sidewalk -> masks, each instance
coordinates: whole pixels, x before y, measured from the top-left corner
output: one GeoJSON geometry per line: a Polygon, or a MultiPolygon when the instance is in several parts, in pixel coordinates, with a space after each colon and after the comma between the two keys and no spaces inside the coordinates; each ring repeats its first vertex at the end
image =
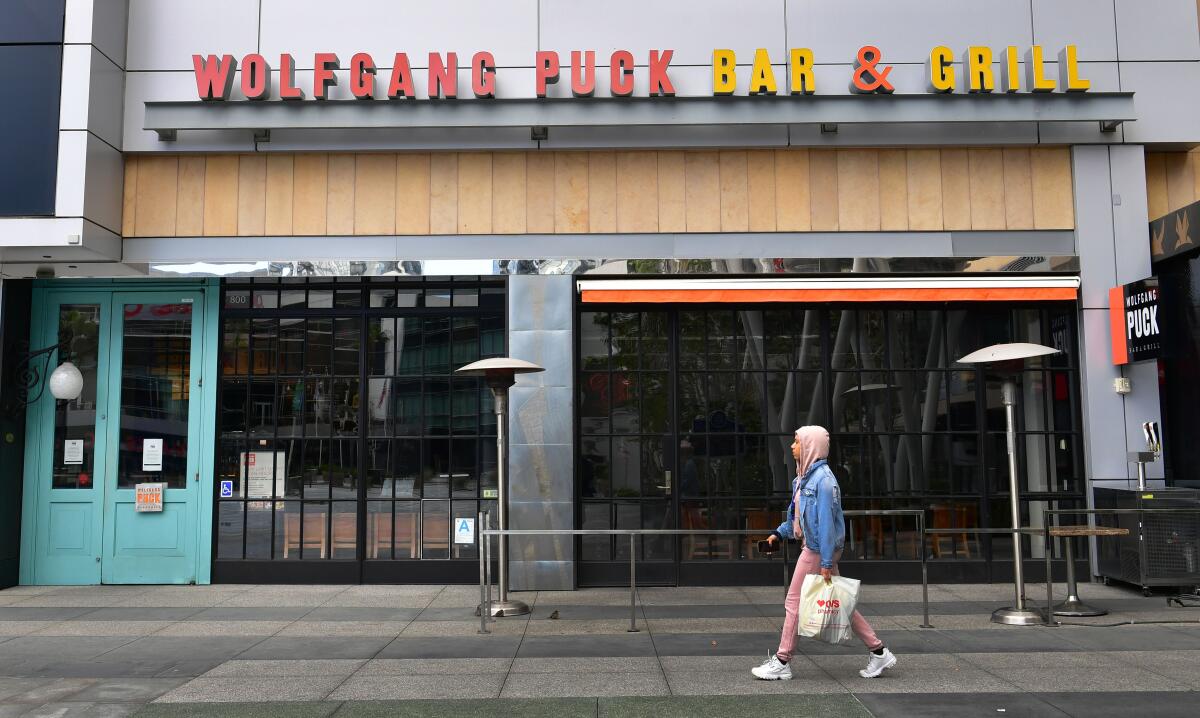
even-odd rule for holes
{"type": "MultiPolygon", "coordinates": [[[[477,586],[351,586],[21,587],[0,591],[0,715],[145,716],[505,715],[586,716],[1013,716],[1196,715],[1200,688],[1200,609],[1167,608],[1165,596],[1146,598],[1130,588],[1081,585],[1082,597],[1113,612],[1088,624],[1162,620],[1191,622],[1159,625],[1012,627],[989,623],[990,611],[1011,602],[1011,585],[930,586],[932,629],[921,629],[920,586],[867,586],[861,608],[900,659],[899,666],[874,681],[857,676],[866,658],[864,649],[800,641],[790,683],[754,681],[748,672],[776,646],[783,621],[781,587],[722,588],[646,588],[639,591],[638,633],[629,633],[629,591],[618,589],[513,594],[534,606],[531,616],[501,619],[491,625],[492,635],[478,635],[477,586]]],[[[1028,596],[1042,599],[1046,587],[1030,584],[1028,596]]]]}

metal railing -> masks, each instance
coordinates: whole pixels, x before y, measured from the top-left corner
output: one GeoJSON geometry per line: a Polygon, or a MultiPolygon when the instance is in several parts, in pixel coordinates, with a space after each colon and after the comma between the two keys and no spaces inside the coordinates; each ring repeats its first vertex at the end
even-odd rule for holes
{"type": "MultiPolygon", "coordinates": [[[[489,528],[489,517],[486,512],[479,513],[480,537],[483,547],[479,552],[480,568],[480,633],[488,633],[487,624],[491,611],[491,537],[533,536],[630,536],[630,626],[627,632],[638,632],[637,624],[636,541],[638,536],[731,536],[764,535],[764,530],[760,529],[515,529],[502,530],[489,528]]],[[[925,511],[917,509],[903,510],[850,510],[842,512],[847,517],[870,516],[910,516],[916,519],[918,536],[925,536],[925,511]]],[[[919,557],[922,577],[923,628],[931,628],[929,620],[927,554],[922,545],[919,557]]],[[[783,575],[785,592],[790,582],[786,540],[783,544],[783,575]]]]}

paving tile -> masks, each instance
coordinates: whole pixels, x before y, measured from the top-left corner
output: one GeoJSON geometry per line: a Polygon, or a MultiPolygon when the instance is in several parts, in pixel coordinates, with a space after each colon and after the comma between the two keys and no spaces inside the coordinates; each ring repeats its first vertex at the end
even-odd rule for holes
{"type": "Polygon", "coordinates": [[[35,633],[59,622],[60,621],[42,620],[6,620],[0,622],[0,637],[12,637],[29,635],[35,633]]]}
{"type": "Polygon", "coordinates": [[[577,658],[563,657],[565,658],[517,658],[512,663],[510,671],[514,673],[533,673],[582,672],[590,670],[603,673],[657,673],[662,671],[657,657],[599,657],[577,658]]]}
{"type": "Polygon", "coordinates": [[[143,703],[148,702],[186,682],[186,678],[137,678],[139,679],[99,680],[80,691],[70,696],[71,701],[85,701],[97,703],[143,703]]]}
{"type": "Polygon", "coordinates": [[[25,718],[122,718],[133,714],[139,708],[139,704],[123,703],[111,703],[77,702],[71,702],[47,703],[20,714],[25,718]]]}
{"type": "Polygon", "coordinates": [[[779,645],[780,635],[778,631],[748,634],[655,634],[652,641],[659,656],[731,656],[762,655],[766,651],[774,651],[779,645]]]}
{"type": "MultiPolygon", "coordinates": [[[[241,718],[326,718],[334,713],[342,704],[331,702],[248,703],[242,702],[226,702],[224,703],[152,703],[144,706],[137,712],[138,718],[224,718],[228,716],[237,716],[241,718]]],[[[396,715],[395,708],[390,715],[396,715]]]]}
{"type": "Polygon", "coordinates": [[[124,644],[103,656],[109,660],[129,660],[160,661],[165,664],[185,659],[192,660],[227,660],[232,658],[265,639],[258,636],[213,636],[184,638],[173,636],[152,635],[124,644]]]}
{"type": "Polygon", "coordinates": [[[55,622],[38,631],[32,635],[41,636],[146,636],[157,632],[173,624],[169,621],[148,620],[144,621],[98,621],[78,619],[74,620],[55,622]]]}
{"type": "Polygon", "coordinates": [[[292,623],[291,621],[254,621],[250,620],[232,621],[196,621],[188,620],[171,624],[157,632],[155,636],[196,637],[241,636],[256,636],[265,637],[273,635],[292,623]]]}
{"type": "Polygon", "coordinates": [[[470,680],[456,681],[447,681],[444,676],[428,675],[383,675],[355,676],[344,682],[329,696],[329,700],[398,699],[494,698],[499,696],[504,677],[504,673],[472,674],[470,680]]]}
{"type": "Polygon", "coordinates": [[[280,702],[321,700],[346,679],[342,676],[332,677],[309,676],[303,677],[275,677],[268,681],[258,677],[212,677],[200,676],[159,697],[155,702],[170,703],[239,702],[280,702]]]}
{"type": "Polygon", "coordinates": [[[1021,693],[976,693],[972,694],[952,693],[937,694],[866,693],[855,696],[871,714],[880,718],[991,718],[1004,717],[1037,718],[1069,718],[1067,714],[1038,697],[1021,693]]]}
{"type": "Polygon", "coordinates": [[[512,658],[521,644],[520,636],[493,635],[453,636],[439,638],[402,636],[397,638],[380,651],[375,658],[450,658],[469,657],[492,658],[512,658]]]}
{"type": "MultiPolygon", "coordinates": [[[[630,626],[630,622],[628,617],[622,619],[576,620],[546,620],[530,621],[525,624],[525,635],[530,636],[571,635],[613,635],[627,633],[630,626]]],[[[639,618],[638,625],[644,632],[647,628],[647,624],[639,618]]]]}
{"type": "Polygon", "coordinates": [[[303,615],[303,620],[310,621],[345,621],[368,622],[391,622],[402,621],[406,622],[418,617],[421,611],[415,608],[364,607],[320,606],[303,615]]]}
{"type": "Polygon", "coordinates": [[[638,602],[647,606],[656,605],[694,605],[709,604],[726,605],[744,602],[747,598],[740,588],[732,587],[692,587],[682,590],[674,588],[651,588],[638,588],[638,602]]]}
{"type": "Polygon", "coordinates": [[[1084,667],[1111,669],[1120,669],[1131,664],[1124,657],[1126,653],[1093,651],[1079,652],[1061,652],[964,653],[956,654],[958,658],[986,670],[1001,671],[1010,668],[1039,668],[1084,667]]]}
{"type": "Polygon", "coordinates": [[[240,659],[337,659],[372,658],[392,640],[392,636],[380,637],[357,637],[353,640],[337,637],[288,637],[278,636],[265,639],[236,656],[240,659]]]}
{"type": "Polygon", "coordinates": [[[681,619],[651,618],[645,621],[653,634],[678,633],[721,634],[768,633],[780,630],[780,625],[768,618],[758,617],[756,618],[685,618],[681,619]]]}
{"type": "Polygon", "coordinates": [[[630,600],[629,588],[623,590],[603,588],[599,589],[592,588],[573,591],[537,591],[536,605],[546,604],[560,606],[585,605],[600,606],[623,605],[628,608],[630,600]]]}
{"type": "Polygon", "coordinates": [[[669,689],[662,672],[632,674],[628,673],[600,673],[592,671],[577,672],[509,674],[499,695],[512,698],[548,697],[619,696],[660,696],[669,695],[669,689]]]}
{"type": "Polygon", "coordinates": [[[313,610],[311,607],[283,606],[232,607],[220,606],[201,610],[188,617],[188,621],[240,621],[244,620],[259,621],[292,621],[300,619],[313,610]]]}
{"type": "Polygon", "coordinates": [[[93,659],[77,661],[68,660],[45,662],[32,665],[27,669],[26,674],[41,677],[66,678],[150,678],[158,676],[164,669],[170,666],[172,662],[165,663],[161,660],[143,660],[109,659],[102,656],[93,659]]]}
{"type": "MultiPolygon", "coordinates": [[[[763,606],[746,603],[739,604],[699,604],[683,605],[675,604],[647,605],[642,607],[646,617],[653,619],[714,618],[755,618],[764,616],[763,606]]],[[[782,616],[784,612],[781,599],[778,609],[778,615],[782,616]]],[[[625,616],[628,616],[628,607],[625,607],[625,616]]]]}
{"type": "Polygon", "coordinates": [[[1006,692],[1019,690],[1013,683],[988,671],[946,655],[898,655],[897,665],[874,679],[863,678],[858,673],[867,663],[866,653],[855,656],[828,656],[815,659],[817,664],[829,675],[855,694],[874,693],[947,693],[1006,692]]]}
{"type": "Polygon", "coordinates": [[[655,646],[649,634],[644,631],[640,633],[626,633],[619,635],[593,635],[583,642],[572,636],[546,636],[526,637],[520,646],[519,657],[563,657],[622,656],[655,656],[655,646]]]}
{"type": "Polygon", "coordinates": [[[98,637],[92,636],[70,637],[40,636],[21,636],[0,643],[0,659],[11,658],[26,660],[41,658],[52,660],[84,660],[119,648],[137,640],[137,637],[98,637]]]}
{"type": "Polygon", "coordinates": [[[82,691],[95,683],[95,679],[71,678],[59,678],[33,686],[26,690],[11,694],[4,699],[7,703],[14,703],[39,704],[66,699],[82,691]]]}
{"type": "Polygon", "coordinates": [[[734,673],[693,671],[668,672],[666,676],[672,695],[737,695],[847,693],[847,688],[815,668],[809,673],[794,670],[794,679],[787,681],[763,681],[756,678],[749,672],[754,663],[743,666],[742,670],[734,673]]]}
{"type": "Polygon", "coordinates": [[[928,640],[946,640],[959,647],[954,652],[1039,652],[1080,650],[1080,646],[1068,640],[1066,631],[1061,628],[1046,628],[1038,626],[1008,626],[1006,631],[997,631],[992,629],[944,630],[938,629],[922,635],[928,640]]]}
{"type": "Polygon", "coordinates": [[[312,621],[305,620],[293,622],[275,634],[280,637],[316,637],[339,636],[356,637],[360,636],[393,638],[399,635],[409,623],[405,621],[376,622],[372,621],[312,621]]]}
{"type": "Polygon", "coordinates": [[[54,680],[51,678],[40,678],[42,679],[23,677],[0,677],[0,701],[6,700],[9,696],[25,692],[46,685],[54,680]]]}
{"type": "Polygon", "coordinates": [[[819,716],[823,718],[870,718],[870,715],[854,697],[844,694],[823,694],[813,695],[790,694],[786,695],[698,696],[603,698],[598,699],[597,714],[598,718],[762,718],[766,716],[819,716]]]}
{"type": "Polygon", "coordinates": [[[364,659],[325,659],[311,660],[307,659],[275,660],[268,659],[256,660],[248,660],[234,659],[220,664],[205,673],[204,677],[239,676],[247,677],[254,676],[270,677],[277,676],[332,676],[341,675],[348,676],[357,671],[368,662],[364,659]]]}
{"type": "Polygon", "coordinates": [[[244,607],[316,607],[329,602],[346,590],[345,586],[306,586],[302,587],[289,587],[285,589],[274,588],[263,590],[256,590],[234,595],[221,602],[219,608],[244,607]]]}
{"type": "Polygon", "coordinates": [[[67,620],[93,612],[98,609],[83,607],[50,607],[18,606],[2,606],[0,610],[0,621],[58,621],[67,620]]]}
{"type": "Polygon", "coordinates": [[[78,620],[93,621],[177,621],[184,620],[203,609],[196,607],[177,607],[158,602],[153,604],[139,607],[130,607],[126,606],[99,608],[78,616],[78,620]]]}
{"type": "MultiPolygon", "coordinates": [[[[627,602],[623,605],[587,605],[548,603],[544,604],[540,603],[533,607],[530,616],[530,621],[537,621],[547,619],[553,613],[557,612],[560,618],[564,620],[592,620],[619,619],[623,618],[627,621],[630,614],[630,609],[627,602]]],[[[638,605],[637,610],[638,621],[642,620],[647,614],[642,606],[638,605]]]]}
{"type": "Polygon", "coordinates": [[[419,611],[413,620],[422,621],[463,621],[478,617],[476,611],[478,607],[478,602],[468,607],[461,606],[453,607],[439,607],[431,606],[419,611]]]}
{"type": "Polygon", "coordinates": [[[343,703],[337,714],[339,718],[391,718],[398,715],[407,718],[459,718],[463,716],[519,716],[523,718],[595,718],[597,709],[597,698],[565,698],[509,699],[489,698],[485,699],[414,699],[399,701],[359,701],[343,703]]]}
{"type": "MultiPolygon", "coordinates": [[[[1062,640],[1077,649],[1090,650],[1104,650],[1110,648],[1117,650],[1200,650],[1200,632],[1187,630],[1182,627],[1155,626],[1138,626],[1134,625],[1104,628],[1066,627],[1050,629],[1061,633],[1062,640]]],[[[7,644],[0,644],[1,652],[7,644]]]]}
{"type": "Polygon", "coordinates": [[[358,676],[385,675],[437,675],[446,676],[485,673],[503,673],[508,671],[513,662],[512,658],[490,658],[465,657],[461,658],[373,659],[366,662],[358,671],[358,676]]]}
{"type": "Polygon", "coordinates": [[[1117,691],[1191,691],[1192,685],[1178,679],[1170,678],[1142,669],[1129,666],[1116,670],[1106,671],[1091,667],[1070,666],[1051,668],[1004,668],[1001,675],[1025,692],[1090,691],[1100,692],[1117,691]]]}
{"type": "Polygon", "coordinates": [[[1190,685],[1193,689],[1200,690],[1200,651],[1181,651],[1163,650],[1161,651],[1129,651],[1100,654],[1096,652],[1088,652],[1081,655],[1109,655],[1127,665],[1132,665],[1164,677],[1190,685]]]}
{"type": "Polygon", "coordinates": [[[1051,693],[1036,693],[1035,697],[1052,705],[1070,715],[1089,718],[1096,716],[1128,716],[1149,715],[1155,718],[1194,718],[1197,714],[1197,698],[1194,693],[1176,692],[1055,692],[1051,693]]]}
{"type": "MultiPolygon", "coordinates": [[[[429,606],[440,608],[468,607],[473,610],[479,603],[479,591],[477,586],[447,586],[430,601],[429,606]]],[[[510,598],[532,604],[536,599],[536,592],[510,592],[510,598]]]]}
{"type": "MultiPolygon", "coordinates": [[[[755,655],[721,655],[699,656],[660,656],[659,661],[663,670],[669,674],[687,671],[740,673],[760,664],[774,653],[773,647],[771,651],[760,652],[755,655]]],[[[805,657],[797,655],[792,659],[802,661],[805,665],[816,666],[805,657]]]]}
{"type": "MultiPolygon", "coordinates": [[[[400,635],[407,637],[468,636],[479,635],[480,622],[478,618],[471,621],[414,621],[405,625],[400,635]]],[[[525,634],[527,621],[522,617],[499,618],[496,622],[488,624],[488,630],[495,635],[519,636],[525,634]]]]}

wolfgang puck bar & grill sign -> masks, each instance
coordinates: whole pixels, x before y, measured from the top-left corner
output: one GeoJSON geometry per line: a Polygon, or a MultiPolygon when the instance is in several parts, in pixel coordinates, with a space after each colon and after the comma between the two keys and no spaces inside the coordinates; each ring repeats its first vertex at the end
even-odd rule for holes
{"type": "MultiPolygon", "coordinates": [[[[987,46],[971,46],[960,54],[943,45],[930,50],[927,65],[927,91],[935,93],[1050,92],[1087,92],[1091,82],[1080,75],[1075,44],[1065,46],[1058,55],[1058,78],[1050,76],[1042,45],[1025,48],[1010,46],[997,50],[987,46]]],[[[362,52],[354,54],[346,65],[336,53],[315,53],[312,59],[313,79],[309,88],[296,84],[294,56],[285,53],[278,56],[278,94],[281,101],[301,101],[310,96],[317,101],[329,99],[329,88],[338,84],[338,70],[347,69],[350,95],[359,100],[416,98],[413,63],[405,52],[398,52],[381,67],[372,55],[362,52]]],[[[248,100],[272,99],[273,68],[265,56],[252,52],[239,60],[231,55],[192,55],[199,99],[207,101],[229,100],[239,74],[241,94],[248,100]]],[[[744,82],[750,95],[776,95],[782,93],[773,60],[766,49],[758,48],[749,67],[737,65],[739,59],[732,49],[715,49],[712,54],[712,95],[734,95],[744,82]]],[[[547,98],[548,86],[568,78],[572,97],[591,97],[596,93],[597,53],[593,50],[572,51],[567,58],[554,51],[538,51],[533,59],[535,96],[547,98]]],[[[861,46],[847,77],[852,92],[867,94],[888,94],[896,89],[889,76],[893,69],[878,46],[861,46]]],[[[423,97],[458,99],[460,59],[455,52],[433,53],[426,58],[427,81],[423,97]]],[[[817,92],[814,68],[815,58],[811,48],[794,48],[788,52],[785,95],[807,95],[817,92]]],[[[479,51],[469,58],[470,92],[478,99],[496,99],[498,69],[492,52],[479,51]]],[[[634,70],[639,59],[629,50],[616,50],[608,57],[609,93],[616,98],[635,95],[634,70]]],[[[647,96],[667,98],[676,94],[669,72],[674,50],[650,50],[643,58],[648,71],[647,96]]]]}
{"type": "Polygon", "coordinates": [[[1153,277],[1109,289],[1110,325],[1112,337],[1113,364],[1118,365],[1160,357],[1163,341],[1159,321],[1159,279],[1153,277]]]}

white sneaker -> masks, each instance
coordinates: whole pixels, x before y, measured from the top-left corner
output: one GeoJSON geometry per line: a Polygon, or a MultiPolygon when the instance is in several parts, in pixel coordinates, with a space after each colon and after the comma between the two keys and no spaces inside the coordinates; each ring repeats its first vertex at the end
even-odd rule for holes
{"type": "Polygon", "coordinates": [[[859,672],[861,677],[868,678],[873,678],[879,676],[884,671],[891,668],[896,665],[897,661],[896,657],[891,653],[889,649],[884,648],[882,655],[877,655],[873,652],[869,654],[869,660],[867,666],[859,672]]]}
{"type": "Polygon", "coordinates": [[[780,661],[775,655],[772,655],[759,666],[752,669],[752,673],[756,678],[764,680],[788,680],[792,679],[792,672],[789,665],[780,661]]]}

